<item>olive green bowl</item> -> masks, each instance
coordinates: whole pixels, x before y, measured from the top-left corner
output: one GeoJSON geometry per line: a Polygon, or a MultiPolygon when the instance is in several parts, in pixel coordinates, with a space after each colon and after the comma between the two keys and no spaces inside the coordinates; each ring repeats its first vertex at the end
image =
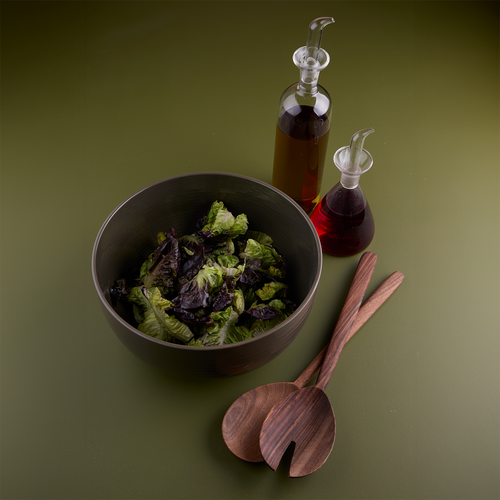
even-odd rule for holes
{"type": "Polygon", "coordinates": [[[322,253],[319,238],[309,218],[291,198],[266,183],[249,177],[219,172],[200,172],[171,177],[156,182],[136,192],[119,205],[104,222],[96,238],[92,255],[92,272],[94,284],[107,322],[120,341],[140,359],[177,377],[192,379],[211,377],[224,377],[242,374],[263,366],[282,352],[299,334],[312,308],[322,269],[322,253]],[[273,238],[275,248],[286,258],[291,298],[298,306],[294,313],[279,325],[257,337],[229,345],[206,347],[191,347],[158,340],[136,330],[130,311],[122,306],[114,307],[110,295],[110,289],[116,280],[137,269],[157,245],[156,236],[157,232],[174,228],[179,235],[193,233],[196,223],[208,210],[214,200],[222,201],[233,214],[246,213],[249,223],[249,228],[267,233],[273,238]]]}

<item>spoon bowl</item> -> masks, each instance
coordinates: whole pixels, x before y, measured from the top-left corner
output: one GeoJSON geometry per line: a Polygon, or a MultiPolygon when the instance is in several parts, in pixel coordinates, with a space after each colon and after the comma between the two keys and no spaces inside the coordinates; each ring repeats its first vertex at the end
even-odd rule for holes
{"type": "Polygon", "coordinates": [[[267,464],[275,471],[285,451],[293,441],[295,446],[289,473],[289,477],[301,477],[311,474],[324,464],[332,449],[335,438],[335,417],[325,390],[340,356],[343,347],[347,341],[356,316],[360,308],[363,297],[373,272],[377,258],[375,254],[367,251],[361,258],[329,345],[315,386],[303,388],[287,396],[271,409],[263,424],[260,435],[260,446],[262,455],[267,464]]]}
{"type": "Polygon", "coordinates": [[[232,404],[225,414],[222,425],[222,432],[224,441],[231,452],[240,459],[250,462],[262,462],[263,458],[260,450],[259,439],[261,427],[267,415],[275,404],[290,394],[298,390],[298,386],[291,382],[278,382],[257,387],[245,393],[232,404]]]}
{"type": "Polygon", "coordinates": [[[272,409],[269,415],[270,420],[264,423],[263,431],[265,438],[265,443],[272,443],[272,451],[265,454],[265,460],[272,469],[276,470],[282,457],[293,441],[295,445],[289,471],[290,477],[300,477],[312,473],[324,464],[333,449],[336,431],[336,425],[334,412],[328,397],[324,391],[316,386],[310,386],[295,391],[277,403],[272,409]],[[293,417],[293,425],[290,424],[293,417]]]}

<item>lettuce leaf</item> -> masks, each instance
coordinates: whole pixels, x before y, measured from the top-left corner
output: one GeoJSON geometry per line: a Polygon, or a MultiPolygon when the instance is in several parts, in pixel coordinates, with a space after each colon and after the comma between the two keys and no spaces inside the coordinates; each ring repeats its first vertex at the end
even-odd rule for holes
{"type": "Polygon", "coordinates": [[[264,286],[260,289],[255,291],[255,294],[263,301],[268,301],[278,297],[283,297],[287,289],[287,285],[279,282],[269,282],[264,284],[264,286]]]}
{"type": "Polygon", "coordinates": [[[197,283],[199,287],[204,289],[211,293],[218,290],[222,286],[223,282],[223,273],[221,268],[217,266],[204,265],[198,273],[195,278],[197,283]]]}
{"type": "Polygon", "coordinates": [[[233,310],[232,306],[228,306],[224,311],[212,312],[210,316],[215,324],[207,329],[207,332],[202,336],[191,343],[190,345],[201,345],[206,346],[221,345],[227,343],[228,335],[231,328],[234,327],[234,324],[238,317],[238,313],[233,310]]]}
{"type": "Polygon", "coordinates": [[[216,266],[204,265],[194,277],[180,288],[179,293],[172,301],[175,306],[187,309],[191,309],[210,306],[212,302],[211,294],[217,291],[223,285],[223,276],[222,269],[216,266]]]}
{"type": "Polygon", "coordinates": [[[272,247],[267,246],[262,244],[255,240],[250,238],[247,242],[244,252],[239,256],[249,259],[259,259],[261,262],[261,266],[263,269],[267,269],[271,266],[277,266],[281,265],[284,261],[283,257],[272,247]]]}
{"type": "Polygon", "coordinates": [[[217,312],[227,308],[233,301],[234,294],[228,289],[227,282],[224,282],[222,286],[219,290],[215,296],[213,300],[213,311],[217,312]]]}
{"type": "Polygon", "coordinates": [[[236,217],[225,207],[223,202],[215,201],[212,205],[208,213],[203,220],[204,224],[201,231],[205,237],[211,237],[220,235],[224,235],[228,238],[233,238],[246,232],[248,228],[248,220],[246,214],[240,214],[236,217]]]}
{"type": "Polygon", "coordinates": [[[232,304],[235,310],[240,314],[244,311],[245,307],[245,300],[244,295],[241,289],[238,288],[234,290],[232,304]]]}
{"type": "Polygon", "coordinates": [[[184,236],[179,239],[179,244],[181,251],[181,265],[178,274],[178,280],[181,285],[192,279],[204,265],[205,259],[205,253],[203,244],[199,242],[197,238],[193,236],[184,236]]]}
{"type": "Polygon", "coordinates": [[[270,236],[265,233],[259,231],[249,230],[244,234],[247,239],[251,239],[255,240],[259,243],[266,246],[272,246],[273,244],[273,240],[270,236]]]}
{"type": "Polygon", "coordinates": [[[227,254],[223,255],[219,255],[216,260],[219,265],[224,268],[235,268],[239,263],[239,259],[236,255],[232,255],[227,254]]]}
{"type": "Polygon", "coordinates": [[[189,342],[194,336],[189,327],[174,316],[167,315],[164,309],[173,305],[170,301],[162,297],[159,288],[153,288],[150,290],[145,287],[135,287],[130,294],[129,299],[135,306],[134,311],[136,319],[139,323],[138,330],[146,334],[164,341],[175,342],[177,340],[183,343],[189,342]]]}
{"type": "Polygon", "coordinates": [[[172,290],[180,268],[181,260],[181,256],[178,241],[174,230],[172,229],[169,233],[165,235],[165,238],[143,264],[140,271],[140,279],[147,289],[153,286],[162,288],[162,293],[167,293],[172,290]]]}

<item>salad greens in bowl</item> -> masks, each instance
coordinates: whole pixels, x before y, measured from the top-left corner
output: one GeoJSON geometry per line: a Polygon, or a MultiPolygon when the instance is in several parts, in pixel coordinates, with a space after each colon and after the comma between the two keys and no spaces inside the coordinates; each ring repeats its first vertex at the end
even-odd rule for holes
{"type": "Polygon", "coordinates": [[[105,221],[96,238],[92,255],[92,276],[105,318],[120,341],[139,358],[178,377],[193,379],[230,376],[244,373],[262,366],[280,354],[298,336],[311,310],[322,270],[322,254],[319,239],[309,218],[295,202],[276,188],[254,178],[219,172],[200,172],[167,178],[141,189],[118,206],[105,221]]]}
{"type": "Polygon", "coordinates": [[[178,236],[174,228],[166,233],[162,231],[157,234],[157,247],[144,262],[134,277],[118,279],[111,291],[115,303],[121,300],[130,304],[139,331],[164,341],[192,346],[211,346],[228,344],[252,338],[272,328],[288,317],[297,307],[287,298],[286,261],[272,246],[272,237],[261,232],[248,230],[248,219],[244,213],[235,217],[225,206],[223,202],[215,201],[207,214],[197,222],[198,230],[190,235],[178,236]]]}

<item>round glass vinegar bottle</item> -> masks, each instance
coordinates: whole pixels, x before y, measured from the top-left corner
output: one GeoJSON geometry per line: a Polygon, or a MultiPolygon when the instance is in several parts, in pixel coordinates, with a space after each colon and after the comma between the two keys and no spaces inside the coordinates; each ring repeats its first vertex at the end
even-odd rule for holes
{"type": "Polygon", "coordinates": [[[363,149],[364,139],[375,130],[370,128],[358,131],[352,136],[350,144],[338,150],[334,156],[334,163],[341,172],[341,179],[323,198],[312,214],[311,219],[318,233],[323,251],[328,254],[341,257],[354,255],[366,249],[374,237],[374,219],[369,205],[359,183],[359,177],[373,166],[373,159],[369,152],[363,149]]]}
{"type": "Polygon", "coordinates": [[[309,214],[313,211],[319,200],[321,184],[330,128],[331,100],[328,93],[318,82],[320,72],[329,65],[330,58],[327,52],[320,48],[322,31],[325,26],[335,21],[330,16],[313,20],[309,27],[307,45],[296,50],[293,56],[293,61],[300,71],[300,81],[287,88],[283,93],[280,100],[276,133],[272,184],[290,196],[309,214]]]}

